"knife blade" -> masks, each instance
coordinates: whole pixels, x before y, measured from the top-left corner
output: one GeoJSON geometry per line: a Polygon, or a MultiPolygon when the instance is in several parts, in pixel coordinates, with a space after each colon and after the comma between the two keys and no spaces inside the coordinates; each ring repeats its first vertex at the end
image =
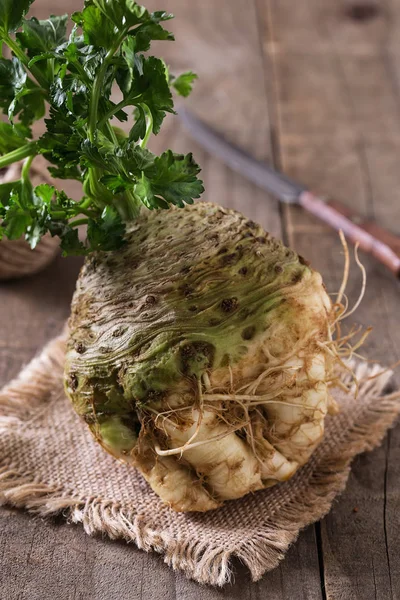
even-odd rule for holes
{"type": "Polygon", "coordinates": [[[373,221],[365,218],[353,212],[345,205],[337,201],[322,199],[307,188],[276,170],[268,164],[258,160],[228,141],[220,134],[202,121],[186,110],[180,109],[178,114],[184,126],[197,143],[228,166],[283,202],[291,204],[297,204],[336,230],[342,230],[346,237],[353,243],[357,243],[362,250],[372,255],[400,279],[400,237],[383,228],[373,221]]]}

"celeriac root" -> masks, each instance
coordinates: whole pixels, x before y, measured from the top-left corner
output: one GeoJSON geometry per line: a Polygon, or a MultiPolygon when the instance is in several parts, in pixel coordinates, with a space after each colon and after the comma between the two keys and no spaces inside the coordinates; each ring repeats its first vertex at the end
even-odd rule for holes
{"type": "Polygon", "coordinates": [[[345,369],[353,376],[345,390],[357,395],[358,383],[347,360],[357,355],[370,330],[354,328],[342,333],[342,321],[353,314],[365,293],[366,275],[355,248],[355,260],[362,274],[362,289],[354,307],[349,307],[346,289],[349,276],[350,255],[343,234],[341,239],[345,255],[343,280],[333,301],[329,298],[320,275],[302,258],[241,214],[210,204],[198,203],[186,209],[143,213],[127,230],[127,244],[117,253],[88,258],[81,273],[73,302],[66,365],[66,388],[78,413],[83,417],[98,441],[113,455],[138,467],[162,500],[178,511],[207,510],[231,499],[288,478],[307,461],[323,436],[325,415],[338,411],[330,392],[334,386],[343,387],[338,371],[345,369]]]}
{"type": "MultiPolygon", "coordinates": [[[[345,335],[341,334],[340,323],[354,312],[359,305],[365,292],[366,274],[355,249],[355,258],[363,277],[360,295],[353,308],[349,310],[345,293],[349,270],[349,253],[343,234],[341,236],[345,257],[343,280],[328,322],[327,340],[315,342],[320,351],[310,359],[303,355],[300,348],[295,347],[284,361],[269,356],[264,369],[253,379],[235,386],[234,368],[229,370],[229,382],[214,382],[207,372],[198,383],[196,403],[180,407],[170,401],[168,410],[152,411],[154,415],[151,427],[153,436],[160,432],[162,440],[154,442],[157,471],[166,459],[176,461],[167,463],[170,469],[175,466],[180,478],[182,466],[199,481],[208,494],[196,503],[208,511],[212,497],[217,504],[223,500],[241,497],[245,493],[259,489],[287,479],[307,460],[323,435],[325,417],[328,412],[333,414],[338,410],[328,390],[336,386],[344,387],[339,378],[338,370],[345,369],[353,375],[354,394],[358,394],[358,381],[347,363],[365,341],[371,330],[354,327],[345,335]]],[[[150,482],[163,499],[179,510],[184,510],[182,502],[171,497],[168,485],[154,487],[153,478],[150,482]]],[[[190,478],[186,483],[192,485],[190,478]]]]}

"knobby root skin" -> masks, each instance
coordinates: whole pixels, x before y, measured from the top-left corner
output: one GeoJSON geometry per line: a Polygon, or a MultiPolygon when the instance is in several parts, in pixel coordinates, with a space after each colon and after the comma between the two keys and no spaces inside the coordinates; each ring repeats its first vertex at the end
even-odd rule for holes
{"type": "Polygon", "coordinates": [[[183,465],[180,465],[177,461],[170,457],[159,458],[155,462],[154,466],[149,473],[143,472],[146,479],[154,491],[162,498],[165,503],[178,512],[186,512],[190,511],[205,512],[219,507],[221,503],[214,498],[207,492],[199,479],[183,465]]]}
{"type": "Polygon", "coordinates": [[[323,436],[325,415],[337,411],[329,392],[335,381],[335,366],[347,353],[348,335],[342,342],[333,340],[342,314],[327,295],[320,275],[300,257],[239,213],[210,204],[198,203],[185,209],[145,212],[128,228],[126,245],[116,253],[98,253],[87,259],[80,275],[72,305],[64,384],[78,414],[85,420],[93,434],[108,452],[140,469],[155,493],[175,511],[209,511],[230,500],[289,479],[309,458],[323,436]]]}

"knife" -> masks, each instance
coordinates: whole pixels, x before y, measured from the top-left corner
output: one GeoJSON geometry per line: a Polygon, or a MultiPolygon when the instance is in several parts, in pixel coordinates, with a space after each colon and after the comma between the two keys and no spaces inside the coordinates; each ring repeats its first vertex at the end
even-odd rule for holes
{"type": "Polygon", "coordinates": [[[283,202],[290,204],[297,204],[336,230],[342,230],[346,237],[353,243],[357,243],[362,250],[373,255],[377,260],[391,271],[396,277],[400,278],[400,238],[377,224],[353,212],[345,205],[337,201],[322,199],[302,185],[292,180],[284,174],[278,172],[267,164],[256,159],[226,140],[217,132],[186,110],[180,109],[178,114],[184,126],[192,137],[207,151],[221,160],[233,170],[239,173],[283,202]]]}

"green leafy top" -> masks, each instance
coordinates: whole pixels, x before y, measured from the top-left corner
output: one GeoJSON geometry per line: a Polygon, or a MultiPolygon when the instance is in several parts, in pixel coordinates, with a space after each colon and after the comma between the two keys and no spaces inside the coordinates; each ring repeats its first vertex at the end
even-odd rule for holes
{"type": "Polygon", "coordinates": [[[8,117],[9,122],[0,122],[0,169],[24,158],[24,163],[20,180],[0,185],[0,235],[14,239],[24,235],[33,248],[45,233],[60,236],[63,254],[84,254],[96,250],[108,251],[119,248],[124,242],[124,222],[137,217],[141,204],[150,209],[183,206],[201,195],[204,186],[197,176],[200,170],[191,154],[184,156],[168,151],[157,157],[145,148],[152,133],[157,134],[167,113],[174,113],[173,91],[185,97],[189,95],[196,75],[190,71],[177,77],[171,75],[163,60],[147,54],[153,40],[174,40],[163,24],[174,16],[162,11],[151,13],[132,0],[85,0],[83,11],[72,14],[73,29],[67,38],[68,15],[52,16],[45,20],[24,18],[33,0],[0,0],[0,41],[12,50],[12,58],[0,58],[0,108],[8,117]],[[49,170],[55,178],[80,180],[83,186],[83,198],[75,203],[64,192],[46,183],[33,188],[30,178],[31,162],[40,153],[51,163],[49,170]],[[31,124],[45,116],[46,131],[39,139],[33,139],[31,124]],[[132,118],[127,134],[112,123],[114,119],[124,122],[132,118]],[[87,225],[87,239],[84,243],[79,240],[77,226],[87,225]],[[121,99],[117,104],[110,98],[114,84],[120,88],[121,99]]]}

